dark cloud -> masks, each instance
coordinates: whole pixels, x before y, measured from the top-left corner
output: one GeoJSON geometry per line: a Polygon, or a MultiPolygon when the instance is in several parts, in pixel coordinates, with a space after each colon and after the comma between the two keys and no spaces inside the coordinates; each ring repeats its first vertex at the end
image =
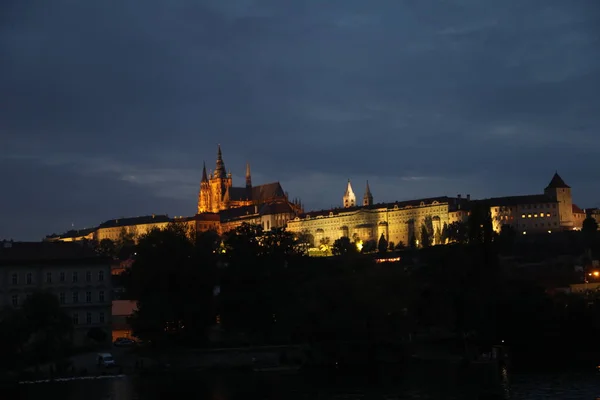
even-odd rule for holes
{"type": "Polygon", "coordinates": [[[246,160],[252,163],[256,182],[281,180],[291,195],[302,197],[309,207],[320,208],[338,204],[347,178],[353,178],[360,193],[367,178],[379,200],[408,199],[422,196],[463,193],[481,196],[540,192],[556,168],[574,188],[576,200],[582,206],[598,205],[596,150],[600,144],[600,27],[600,7],[595,0],[512,0],[501,2],[486,0],[425,0],[335,1],[223,0],[133,1],[74,2],[65,0],[20,2],[11,0],[0,3],[0,162],[9,173],[0,202],[4,236],[31,238],[63,229],[70,219],[90,225],[111,217],[156,212],[193,214],[203,159],[213,166],[217,143],[222,143],[227,165],[239,183],[246,160]]]}

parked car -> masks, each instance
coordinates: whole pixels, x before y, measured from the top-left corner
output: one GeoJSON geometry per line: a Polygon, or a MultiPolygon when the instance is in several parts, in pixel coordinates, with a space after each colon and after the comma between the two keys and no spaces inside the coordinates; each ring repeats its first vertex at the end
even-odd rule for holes
{"type": "Polygon", "coordinates": [[[111,353],[98,353],[97,358],[97,365],[100,367],[112,367],[116,365],[116,363],[111,353]]]}
{"type": "Polygon", "coordinates": [[[133,346],[137,343],[133,340],[128,338],[121,337],[123,338],[117,338],[114,342],[114,346],[119,347],[128,347],[133,346]]]}

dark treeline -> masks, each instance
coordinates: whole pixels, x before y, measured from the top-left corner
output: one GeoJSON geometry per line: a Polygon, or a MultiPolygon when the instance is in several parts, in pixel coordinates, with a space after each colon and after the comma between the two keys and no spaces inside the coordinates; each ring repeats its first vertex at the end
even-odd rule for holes
{"type": "MultiPolygon", "coordinates": [[[[158,346],[183,345],[198,347],[213,345],[247,345],[357,341],[377,343],[414,343],[433,334],[454,338],[456,347],[475,354],[503,341],[520,354],[539,355],[582,350],[589,352],[600,350],[595,339],[600,331],[600,305],[595,292],[578,295],[565,294],[551,295],[535,280],[521,278],[501,262],[502,256],[526,252],[536,244],[524,242],[512,230],[503,228],[499,235],[493,233],[488,207],[482,204],[473,206],[469,222],[460,228],[464,239],[451,244],[417,249],[411,247],[389,251],[389,244],[378,245],[372,254],[362,254],[341,240],[333,244],[335,257],[311,258],[306,256],[307,244],[303,238],[282,230],[263,231],[260,227],[245,224],[221,237],[214,232],[204,232],[192,237],[181,225],[171,224],[166,230],[154,230],[140,240],[136,248],[137,255],[128,279],[129,292],[138,302],[138,310],[131,320],[135,335],[158,346]],[[382,254],[401,256],[401,263],[375,263],[382,254]]],[[[596,231],[592,231],[588,220],[586,230],[566,236],[566,241],[589,257],[599,243],[596,231]]],[[[556,248],[556,244],[548,243],[546,249],[556,248]]]]}

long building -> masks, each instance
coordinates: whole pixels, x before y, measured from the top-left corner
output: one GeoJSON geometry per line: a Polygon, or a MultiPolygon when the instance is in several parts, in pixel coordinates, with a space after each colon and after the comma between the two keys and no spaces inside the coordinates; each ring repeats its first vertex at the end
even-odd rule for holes
{"type": "Polygon", "coordinates": [[[586,212],[573,203],[571,188],[566,182],[556,172],[542,194],[490,198],[486,200],[491,206],[491,213],[494,230],[499,232],[503,225],[509,225],[522,234],[564,231],[573,230],[580,230],[586,217],[586,212]]]}
{"type": "Polygon", "coordinates": [[[308,212],[302,214],[288,222],[287,228],[291,232],[306,234],[314,248],[324,243],[331,243],[342,237],[347,237],[356,242],[364,242],[372,240],[378,240],[382,235],[389,242],[409,244],[412,239],[418,242],[420,238],[420,229],[430,218],[432,231],[433,244],[441,244],[441,233],[445,225],[459,221],[465,221],[468,216],[467,208],[469,199],[460,197],[452,198],[447,196],[408,201],[377,204],[373,204],[373,197],[368,182],[363,199],[362,206],[356,206],[356,197],[349,180],[342,202],[343,207],[334,209],[308,212]]]}
{"type": "Polygon", "coordinates": [[[61,307],[72,319],[74,329],[72,339],[74,345],[81,346],[91,343],[87,336],[90,329],[96,327],[104,330],[110,341],[111,323],[111,306],[112,294],[110,260],[99,257],[92,249],[72,243],[24,242],[12,242],[2,241],[0,245],[0,307],[20,308],[27,297],[37,290],[49,291],[58,298],[61,307]]]}

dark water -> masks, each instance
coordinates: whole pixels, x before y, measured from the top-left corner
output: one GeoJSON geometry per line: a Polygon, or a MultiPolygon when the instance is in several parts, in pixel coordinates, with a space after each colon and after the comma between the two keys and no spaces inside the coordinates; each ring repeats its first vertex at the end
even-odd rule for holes
{"type": "Polygon", "coordinates": [[[251,374],[226,375],[211,375],[199,374],[195,376],[177,379],[146,379],[129,377],[116,379],[85,380],[56,383],[21,385],[16,393],[6,398],[80,400],[125,400],[192,399],[225,400],[273,399],[292,400],[309,399],[313,400],[428,399],[514,399],[600,399],[600,375],[594,371],[562,373],[524,374],[511,374],[505,369],[493,377],[477,375],[461,376],[451,372],[404,371],[400,374],[367,379],[359,377],[345,378],[322,376],[318,379],[308,378],[302,375],[286,376],[251,374]]]}

